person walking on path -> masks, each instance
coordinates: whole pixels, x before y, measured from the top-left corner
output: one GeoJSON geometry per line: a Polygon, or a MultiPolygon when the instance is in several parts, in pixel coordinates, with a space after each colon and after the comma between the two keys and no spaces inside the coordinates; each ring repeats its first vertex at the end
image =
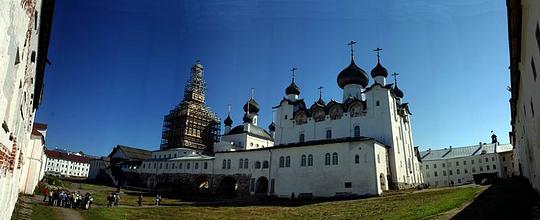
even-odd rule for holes
{"type": "Polygon", "coordinates": [[[143,197],[142,194],[139,194],[138,201],[138,205],[141,206],[142,206],[143,197]]]}
{"type": "Polygon", "coordinates": [[[159,206],[161,201],[161,197],[160,194],[156,194],[155,203],[156,206],[159,206]]]}

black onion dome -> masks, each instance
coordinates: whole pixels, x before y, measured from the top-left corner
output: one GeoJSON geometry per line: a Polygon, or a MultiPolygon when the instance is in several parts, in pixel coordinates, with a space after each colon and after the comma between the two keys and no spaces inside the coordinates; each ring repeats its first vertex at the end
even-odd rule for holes
{"type": "Polygon", "coordinates": [[[226,119],[224,121],[225,126],[231,126],[233,123],[232,118],[231,120],[230,115],[228,115],[226,119]]]}
{"type": "Polygon", "coordinates": [[[369,80],[367,73],[356,65],[352,59],[351,62],[349,66],[341,71],[338,75],[337,80],[339,87],[343,89],[346,85],[353,84],[357,84],[361,85],[364,87],[368,86],[369,80]]]}
{"type": "Polygon", "coordinates": [[[325,101],[320,98],[319,99],[316,103],[320,105],[325,106],[326,105],[325,101]]]}
{"type": "Polygon", "coordinates": [[[294,94],[296,95],[300,95],[300,89],[294,82],[294,80],[286,89],[286,95],[294,94]]]}
{"type": "Polygon", "coordinates": [[[400,98],[403,98],[404,97],[404,93],[398,88],[397,83],[394,87],[393,91],[396,96],[400,98]]]}
{"type": "Polygon", "coordinates": [[[253,117],[247,114],[244,114],[243,118],[243,122],[246,123],[252,123],[253,119],[253,117]]]}
{"type": "Polygon", "coordinates": [[[378,61],[376,66],[371,70],[371,76],[374,78],[378,76],[388,77],[388,71],[381,65],[379,61],[378,61]]]}
{"type": "Polygon", "coordinates": [[[269,125],[268,129],[269,127],[269,131],[275,131],[275,123],[273,122],[269,125]]]}
{"type": "Polygon", "coordinates": [[[251,99],[244,105],[243,110],[244,108],[244,112],[248,112],[248,104],[249,106],[249,113],[255,113],[255,114],[259,112],[260,108],[259,110],[259,104],[253,99],[251,99]]]}

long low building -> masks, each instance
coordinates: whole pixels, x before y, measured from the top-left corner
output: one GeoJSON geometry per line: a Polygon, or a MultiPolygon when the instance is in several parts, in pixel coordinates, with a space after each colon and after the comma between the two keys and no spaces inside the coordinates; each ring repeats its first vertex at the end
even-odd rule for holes
{"type": "Polygon", "coordinates": [[[72,177],[88,177],[90,165],[90,160],[93,158],[82,155],[78,153],[65,152],[56,150],[46,150],[45,153],[47,158],[45,166],[45,171],[47,174],[63,176],[72,177]]]}
{"type": "Polygon", "coordinates": [[[439,186],[460,185],[467,184],[480,181],[486,178],[507,178],[515,175],[513,159],[513,146],[510,144],[506,144],[490,143],[492,144],[479,143],[478,145],[459,147],[451,147],[443,149],[433,150],[429,149],[425,151],[420,152],[422,163],[420,167],[425,183],[431,186],[439,186]]]}

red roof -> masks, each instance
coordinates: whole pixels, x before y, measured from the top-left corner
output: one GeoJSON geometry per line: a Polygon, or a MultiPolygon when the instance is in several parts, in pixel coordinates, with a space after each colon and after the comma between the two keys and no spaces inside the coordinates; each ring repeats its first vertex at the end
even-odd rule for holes
{"type": "Polygon", "coordinates": [[[90,163],[91,157],[80,156],[73,154],[69,154],[64,152],[49,150],[45,150],[45,154],[46,154],[48,158],[53,158],[71,161],[73,162],[86,163],[90,163]]]}
{"type": "Polygon", "coordinates": [[[38,130],[47,130],[47,124],[39,123],[34,123],[33,127],[38,130]]]}

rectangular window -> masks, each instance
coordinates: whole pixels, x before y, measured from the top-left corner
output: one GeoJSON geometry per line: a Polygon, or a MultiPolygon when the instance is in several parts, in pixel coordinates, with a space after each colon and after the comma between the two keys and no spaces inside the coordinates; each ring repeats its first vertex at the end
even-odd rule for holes
{"type": "Polygon", "coordinates": [[[463,161],[463,165],[467,165],[467,162],[466,164],[467,161],[463,161]]]}
{"type": "Polygon", "coordinates": [[[443,171],[443,176],[446,176],[446,171],[443,171]]]}
{"type": "Polygon", "coordinates": [[[531,58],[531,67],[533,75],[534,80],[536,83],[537,74],[535,65],[534,58],[531,58]]]}
{"type": "Polygon", "coordinates": [[[449,175],[453,175],[453,171],[451,170],[449,170],[449,175]]]}
{"type": "Polygon", "coordinates": [[[456,161],[456,166],[459,166],[459,161],[456,161]]]}
{"type": "Polygon", "coordinates": [[[495,157],[492,157],[492,161],[495,161],[495,157]]]}
{"type": "Polygon", "coordinates": [[[305,138],[303,133],[299,134],[299,142],[304,142],[305,138]]]}
{"type": "Polygon", "coordinates": [[[496,169],[496,165],[494,163],[492,166],[495,171],[496,169]]]}
{"type": "Polygon", "coordinates": [[[435,168],[437,168],[437,165],[435,164],[433,164],[433,168],[437,169],[435,168]]]}
{"type": "Polygon", "coordinates": [[[490,170],[490,169],[489,165],[486,165],[486,170],[490,170]]]}
{"type": "Polygon", "coordinates": [[[345,188],[352,188],[352,183],[350,182],[345,182],[345,188]]]}
{"type": "Polygon", "coordinates": [[[326,139],[331,139],[332,137],[332,130],[327,130],[326,133],[326,139]]]}
{"type": "Polygon", "coordinates": [[[446,164],[444,162],[442,165],[443,169],[444,168],[446,164]]]}
{"type": "Polygon", "coordinates": [[[429,169],[429,165],[426,164],[426,169],[429,169]]]}
{"type": "Polygon", "coordinates": [[[471,164],[474,164],[474,160],[471,160],[471,164]]]}

